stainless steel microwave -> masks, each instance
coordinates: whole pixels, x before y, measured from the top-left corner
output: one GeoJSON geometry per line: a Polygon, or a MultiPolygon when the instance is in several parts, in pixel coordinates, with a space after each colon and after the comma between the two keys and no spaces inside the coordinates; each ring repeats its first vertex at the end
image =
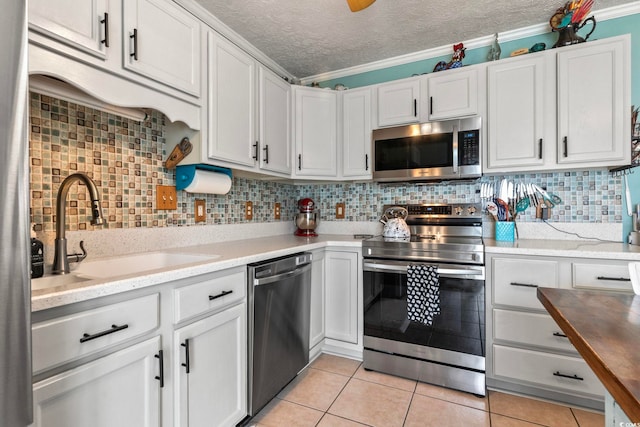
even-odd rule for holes
{"type": "Polygon", "coordinates": [[[373,179],[382,182],[405,181],[434,181],[477,178],[482,175],[481,160],[481,117],[466,118],[439,122],[434,122],[379,129],[372,131],[373,179]]]}

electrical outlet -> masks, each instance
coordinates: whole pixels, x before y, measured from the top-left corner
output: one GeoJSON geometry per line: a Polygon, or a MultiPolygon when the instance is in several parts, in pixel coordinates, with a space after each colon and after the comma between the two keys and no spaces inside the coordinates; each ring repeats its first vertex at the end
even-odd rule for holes
{"type": "Polygon", "coordinates": [[[343,203],[337,203],[336,206],[336,210],[335,215],[336,219],[344,219],[345,217],[345,204],[343,203]]]}
{"type": "Polygon", "coordinates": [[[253,218],[253,203],[250,201],[246,201],[245,204],[245,219],[248,220],[252,220],[253,218]]]}
{"type": "Polygon", "coordinates": [[[274,208],[274,216],[276,220],[280,220],[281,218],[281,204],[279,203],[275,203],[274,208]]]}
{"type": "Polygon", "coordinates": [[[202,222],[206,222],[206,206],[205,199],[195,199],[194,209],[195,215],[195,222],[197,223],[202,222]]]}
{"type": "Polygon", "coordinates": [[[177,194],[175,186],[168,186],[156,185],[156,210],[177,210],[177,194]]]}

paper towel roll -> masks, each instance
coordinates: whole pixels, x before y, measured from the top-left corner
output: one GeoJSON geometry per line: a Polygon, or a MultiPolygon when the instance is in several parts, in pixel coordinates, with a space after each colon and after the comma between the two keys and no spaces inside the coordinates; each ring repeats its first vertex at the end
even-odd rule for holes
{"type": "Polygon", "coordinates": [[[196,170],[192,181],[184,190],[191,193],[218,194],[227,194],[231,188],[232,182],[231,178],[227,174],[203,170],[196,170]]]}

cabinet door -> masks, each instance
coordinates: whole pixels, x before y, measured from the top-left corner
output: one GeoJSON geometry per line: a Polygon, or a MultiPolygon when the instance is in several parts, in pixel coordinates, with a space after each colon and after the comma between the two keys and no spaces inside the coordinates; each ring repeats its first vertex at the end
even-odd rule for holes
{"type": "Polygon", "coordinates": [[[28,16],[30,29],[37,31],[73,47],[100,58],[107,58],[106,34],[109,30],[109,18],[116,20],[115,16],[109,14],[109,0],[59,0],[55,1],[43,0],[31,0],[27,3],[29,7],[28,16]]]}
{"type": "Polygon", "coordinates": [[[259,70],[260,104],[259,112],[260,134],[260,168],[268,171],[277,172],[288,175],[291,173],[291,146],[290,137],[291,85],[280,77],[261,66],[259,70]]]}
{"type": "Polygon", "coordinates": [[[431,75],[427,77],[427,85],[429,108],[429,112],[428,117],[429,121],[445,119],[478,114],[478,72],[475,68],[468,70],[451,70],[431,75]]]}
{"type": "Polygon", "coordinates": [[[311,294],[310,317],[310,335],[309,348],[311,349],[323,340],[325,336],[325,258],[324,250],[313,251],[313,256],[311,276],[311,294]]]}
{"type": "Polygon", "coordinates": [[[176,377],[175,426],[234,426],[247,415],[247,345],[246,304],[244,303],[179,329],[174,333],[174,370],[176,377]]]}
{"type": "Polygon", "coordinates": [[[413,79],[405,81],[382,84],[378,86],[377,93],[378,127],[392,126],[402,124],[418,122],[418,100],[420,93],[420,83],[418,79],[413,79]]]}
{"type": "Polygon", "coordinates": [[[337,173],[337,92],[311,88],[295,87],[295,135],[296,155],[295,176],[321,177],[335,177],[337,173]]]}
{"type": "Polygon", "coordinates": [[[342,173],[344,177],[370,179],[372,175],[370,166],[371,156],[371,89],[362,89],[350,90],[343,93],[343,137],[342,141],[343,147],[343,169],[342,173]]]}
{"type": "Polygon", "coordinates": [[[251,167],[255,166],[258,153],[256,138],[255,121],[255,61],[248,55],[234,45],[213,33],[209,33],[208,41],[209,45],[208,53],[209,67],[208,84],[209,146],[209,157],[216,159],[228,161],[251,167]]]}
{"type": "Polygon", "coordinates": [[[629,120],[630,103],[629,98],[629,49],[628,38],[618,38],[611,41],[602,41],[597,44],[587,44],[566,50],[559,50],[557,56],[558,78],[558,163],[563,164],[579,163],[596,166],[610,166],[630,163],[629,120]]]}
{"type": "Polygon", "coordinates": [[[160,348],[160,338],[156,337],[99,359],[62,373],[34,384],[34,426],[51,427],[109,427],[132,426],[148,427],[161,425],[160,414],[160,383],[155,378],[159,373],[159,359],[155,357],[160,348]]]}
{"type": "Polygon", "coordinates": [[[507,170],[538,169],[547,162],[555,163],[555,78],[553,74],[549,75],[547,70],[554,71],[547,63],[555,63],[550,55],[538,55],[529,57],[526,56],[488,65],[488,113],[487,170],[495,169],[503,172],[507,170]]]}
{"type": "Polygon", "coordinates": [[[346,342],[357,344],[358,340],[358,273],[359,265],[357,252],[327,251],[325,258],[325,271],[326,277],[325,288],[326,308],[325,327],[326,337],[346,342]]]}
{"type": "Polygon", "coordinates": [[[162,0],[128,0],[123,2],[123,40],[124,44],[123,57],[123,64],[125,68],[194,96],[200,96],[200,30],[199,21],[175,3],[162,0]]]}

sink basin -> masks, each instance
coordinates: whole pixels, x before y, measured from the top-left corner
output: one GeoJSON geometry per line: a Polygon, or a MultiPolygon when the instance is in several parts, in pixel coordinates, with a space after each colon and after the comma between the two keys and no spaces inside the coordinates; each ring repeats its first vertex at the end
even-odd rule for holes
{"type": "Polygon", "coordinates": [[[87,281],[92,278],[79,276],[75,274],[67,274],[65,275],[54,275],[33,279],[31,281],[31,289],[32,291],[67,285],[87,281]]]}
{"type": "Polygon", "coordinates": [[[93,278],[107,278],[148,272],[154,270],[184,265],[199,262],[210,261],[219,257],[219,255],[210,255],[166,252],[151,252],[147,253],[135,254],[122,256],[114,258],[107,258],[94,261],[85,261],[79,264],[72,272],[77,275],[86,276],[93,278]]]}

